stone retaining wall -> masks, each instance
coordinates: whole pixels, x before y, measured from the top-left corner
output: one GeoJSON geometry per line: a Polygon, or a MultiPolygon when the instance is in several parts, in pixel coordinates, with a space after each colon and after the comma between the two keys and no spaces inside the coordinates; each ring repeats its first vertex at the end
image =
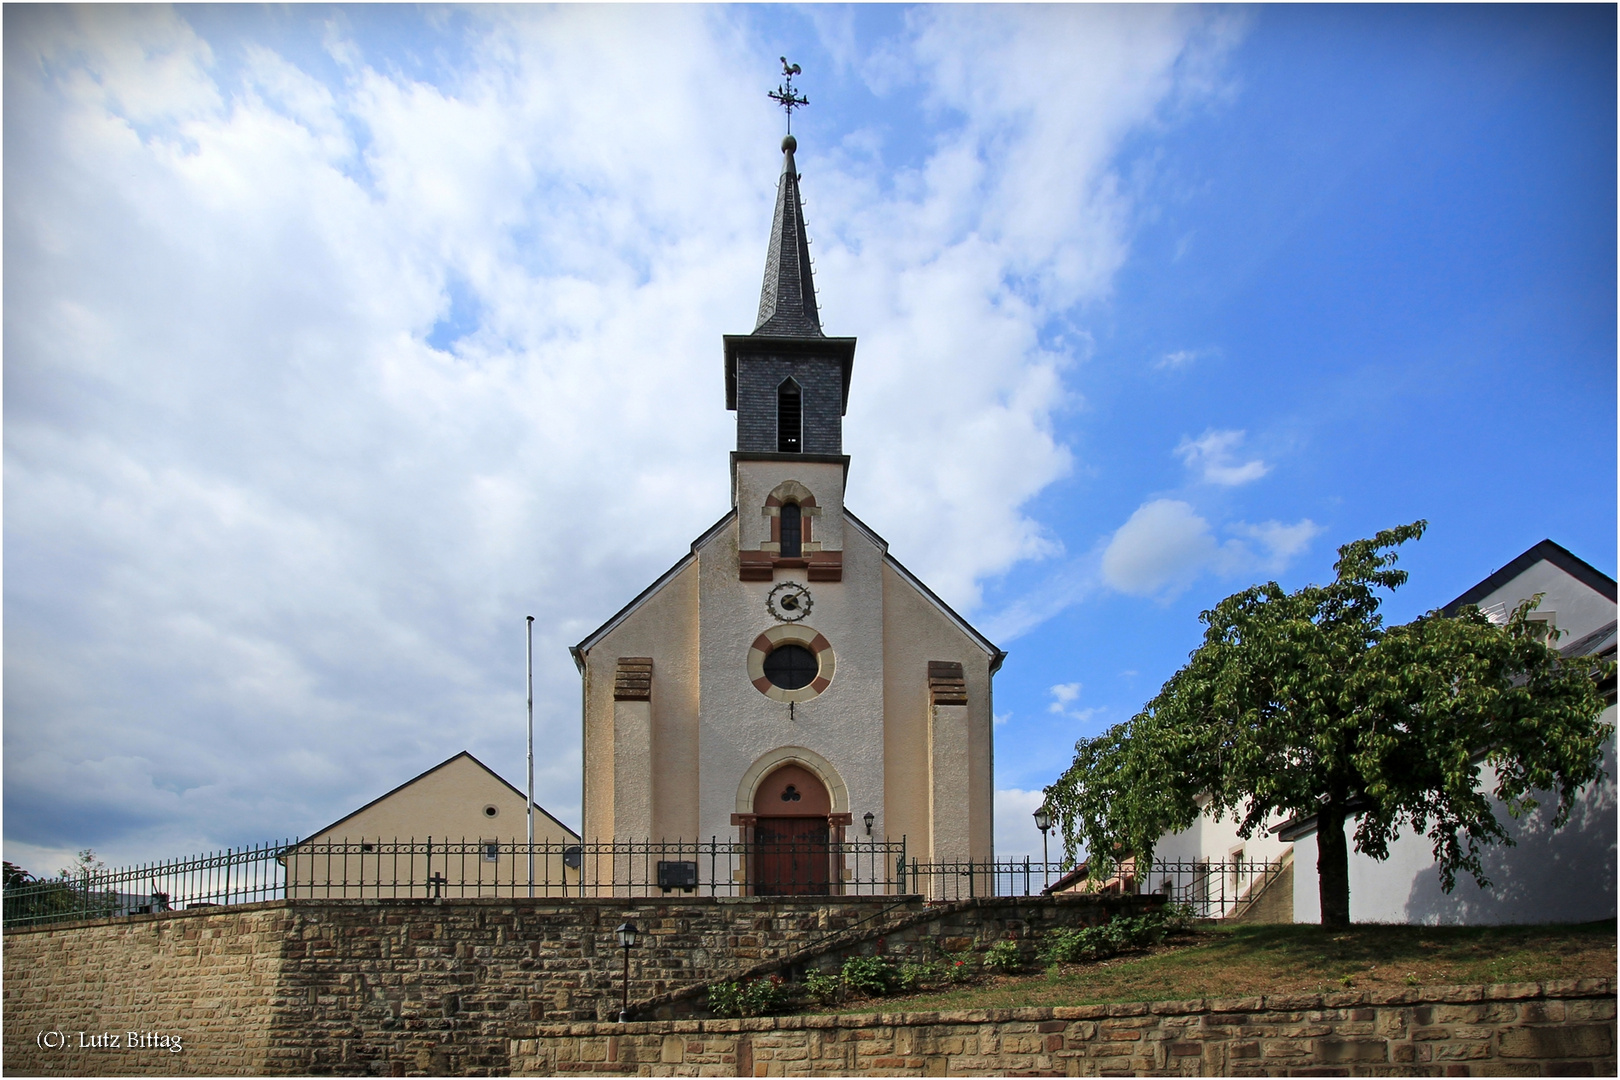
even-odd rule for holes
{"type": "Polygon", "coordinates": [[[1616,1075],[1615,996],[1610,980],[1573,981],[1074,1007],[609,1024],[543,1026],[513,1046],[511,1060],[514,1075],[789,1076],[919,1075],[1028,1076],[1166,1074],[1224,1076],[1355,1075],[1616,1075]]]}
{"type": "Polygon", "coordinates": [[[629,1001],[645,1013],[701,1009],[703,983],[794,963],[829,962],[855,951],[904,955],[982,947],[1004,937],[1026,937],[1029,926],[1103,922],[1122,904],[1117,898],[999,899],[929,907],[919,897],[672,899],[295,900],[14,930],[5,932],[4,1045],[6,1071],[31,1074],[168,1073],[325,1073],[355,1075],[481,1075],[507,1072],[511,1041],[540,1023],[616,1017],[623,991],[622,963],[613,928],[629,919],[644,932],[631,956],[629,1001]],[[81,1035],[135,1030],[180,1037],[180,1054],[78,1044],[81,1035]],[[73,1046],[40,1045],[45,1032],[63,1032],[73,1046]]]}

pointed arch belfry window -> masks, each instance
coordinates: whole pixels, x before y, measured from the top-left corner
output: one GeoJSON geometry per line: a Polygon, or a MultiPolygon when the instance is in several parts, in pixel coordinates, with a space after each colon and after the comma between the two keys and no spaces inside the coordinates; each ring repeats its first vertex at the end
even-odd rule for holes
{"type": "Polygon", "coordinates": [[[797,382],[790,378],[782,382],[777,391],[778,437],[778,451],[785,453],[802,453],[802,399],[801,390],[797,382]]]}

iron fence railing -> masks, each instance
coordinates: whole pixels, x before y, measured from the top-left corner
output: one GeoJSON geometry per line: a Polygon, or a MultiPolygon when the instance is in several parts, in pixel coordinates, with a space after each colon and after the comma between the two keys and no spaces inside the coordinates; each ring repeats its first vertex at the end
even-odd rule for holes
{"type": "Polygon", "coordinates": [[[8,870],[3,899],[4,925],[13,926],[84,919],[125,916],[187,908],[198,908],[282,898],[285,894],[285,871],[277,856],[287,848],[287,843],[273,843],[121,868],[88,870],[76,875],[44,879],[13,877],[8,870]]]}
{"type": "Polygon", "coordinates": [[[810,835],[785,840],[762,837],[748,843],[715,839],[705,842],[615,841],[575,843],[424,839],[284,842],[232,849],[194,857],[50,879],[7,880],[4,893],[4,925],[11,926],[131,915],[277,899],[544,897],[631,897],[673,895],[880,895],[901,893],[906,840],[836,840],[810,835]]]}
{"type": "Polygon", "coordinates": [[[702,842],[608,841],[569,844],[455,840],[297,841],[228,849],[204,855],[51,879],[7,880],[4,892],[4,925],[17,926],[284,899],[597,897],[799,895],[918,895],[935,902],[980,897],[1038,895],[1047,889],[1063,893],[1160,893],[1189,908],[1196,917],[1223,918],[1239,912],[1274,881],[1283,864],[1241,861],[1155,861],[1144,875],[1127,859],[1100,881],[1033,858],[928,861],[907,855],[906,840],[823,840],[799,836],[787,841],[757,838],[750,842],[714,839],[702,842]]]}
{"type": "Polygon", "coordinates": [[[1055,882],[1056,891],[1086,893],[1164,894],[1170,901],[1186,907],[1193,917],[1219,919],[1241,914],[1277,879],[1287,864],[1281,861],[1270,862],[1230,858],[1226,859],[1156,860],[1142,873],[1132,858],[1123,860],[1101,879],[1072,874],[1055,882]]]}

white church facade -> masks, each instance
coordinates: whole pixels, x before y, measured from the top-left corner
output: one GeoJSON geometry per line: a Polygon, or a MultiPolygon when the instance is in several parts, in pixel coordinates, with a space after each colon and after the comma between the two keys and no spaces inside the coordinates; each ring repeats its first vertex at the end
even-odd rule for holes
{"type": "Polygon", "coordinates": [[[750,892],[838,892],[837,864],[785,870],[781,853],[858,840],[905,839],[907,852],[926,861],[992,858],[992,678],[1005,655],[899,564],[882,538],[845,508],[844,498],[850,459],[842,451],[842,422],[850,391],[855,339],[825,336],[819,320],[794,157],[796,142],[786,138],[757,323],[752,333],[724,337],[726,407],[737,412],[737,443],[730,462],[732,506],[670,570],[572,650],[583,681],[583,838],[591,841],[733,841],[745,852],[744,884],[750,892]]]}

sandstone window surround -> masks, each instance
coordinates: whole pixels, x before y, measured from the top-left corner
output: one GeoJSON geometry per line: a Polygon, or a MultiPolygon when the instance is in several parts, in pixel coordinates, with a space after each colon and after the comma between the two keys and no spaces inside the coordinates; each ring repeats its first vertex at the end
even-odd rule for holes
{"type": "Polygon", "coordinates": [[[815,523],[822,511],[813,493],[799,481],[788,480],[777,486],[766,499],[761,511],[770,521],[770,539],[761,543],[758,550],[739,550],[739,581],[772,581],[779,569],[804,569],[810,582],[836,582],[842,580],[842,551],[824,551],[821,543],[815,536],[815,523]],[[793,519],[797,516],[797,552],[793,551],[793,519]]]}

